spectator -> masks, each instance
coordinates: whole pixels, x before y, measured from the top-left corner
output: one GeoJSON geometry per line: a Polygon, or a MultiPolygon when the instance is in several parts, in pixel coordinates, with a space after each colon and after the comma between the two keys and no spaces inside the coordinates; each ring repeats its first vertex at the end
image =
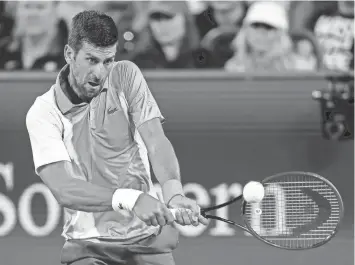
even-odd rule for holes
{"type": "Polygon", "coordinates": [[[246,13],[247,7],[247,3],[243,1],[212,1],[208,2],[208,6],[206,10],[199,14],[195,18],[196,24],[199,31],[200,37],[202,38],[211,30],[218,27],[229,27],[234,26],[239,29],[241,25],[246,13]]]}
{"type": "Polygon", "coordinates": [[[313,17],[309,21],[307,28],[313,31],[323,51],[323,64],[326,69],[344,72],[354,71],[354,1],[338,1],[337,8],[330,8],[326,10],[321,10],[321,12],[315,12],[313,17]]]}
{"type": "Polygon", "coordinates": [[[65,63],[63,53],[64,46],[67,36],[67,29],[64,22],[60,22],[56,15],[56,3],[44,1],[28,1],[24,2],[18,2],[16,13],[16,22],[12,41],[7,46],[4,53],[0,58],[0,68],[7,70],[17,70],[21,69],[30,70],[36,70],[55,71],[61,68],[65,63]]]}
{"type": "Polygon", "coordinates": [[[199,44],[199,40],[197,30],[189,10],[187,3],[183,1],[150,1],[148,8],[148,28],[149,36],[146,40],[146,47],[135,56],[132,60],[141,68],[197,68],[206,66],[207,60],[205,55],[200,52],[198,48],[199,44]]]}
{"type": "Polygon", "coordinates": [[[236,38],[232,41],[235,53],[231,59],[226,62],[225,67],[228,71],[245,72],[258,70],[259,71],[274,71],[297,70],[311,70],[315,65],[309,65],[304,61],[302,57],[297,55],[293,49],[293,44],[288,32],[288,18],[286,9],[282,5],[272,2],[256,2],[251,5],[246,16],[243,26],[236,38]]]}

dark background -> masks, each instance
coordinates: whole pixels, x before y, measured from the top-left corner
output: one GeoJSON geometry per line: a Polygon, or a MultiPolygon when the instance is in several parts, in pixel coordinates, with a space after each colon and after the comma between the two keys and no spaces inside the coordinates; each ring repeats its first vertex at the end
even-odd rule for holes
{"type": "MultiPolygon", "coordinates": [[[[178,264],[205,265],[209,264],[234,265],[276,264],[349,265],[354,263],[353,227],[354,205],[354,168],[353,141],[335,142],[322,139],[320,127],[320,112],[318,103],[311,98],[312,90],[325,88],[327,84],[323,74],[311,75],[282,75],[234,76],[218,72],[159,72],[144,73],[167,121],[164,126],[168,136],[175,148],[180,164],[184,184],[189,188],[205,203],[215,204],[216,196],[220,199],[229,192],[231,196],[238,191],[238,184],[243,185],[250,180],[260,180],[270,175],[285,171],[310,171],[326,177],[338,188],[344,199],[346,214],[338,235],[327,244],[317,249],[299,252],[275,249],[253,238],[245,236],[243,232],[224,227],[216,229],[216,223],[212,222],[198,236],[193,228],[183,228],[179,249],[174,253],[178,264]]],[[[34,173],[31,150],[25,126],[25,115],[35,98],[45,92],[53,83],[56,76],[52,74],[0,73],[0,177],[2,164],[13,164],[13,188],[7,177],[0,178],[0,193],[8,197],[16,209],[16,226],[0,239],[0,263],[4,265],[20,265],[59,264],[59,257],[63,240],[60,235],[62,222],[60,216],[44,236],[33,237],[34,229],[25,230],[26,222],[33,222],[38,226],[44,226],[48,213],[43,196],[35,195],[32,200],[29,216],[22,215],[24,210],[19,210],[20,198],[30,186],[41,181],[34,173]]],[[[239,207],[228,208],[228,218],[238,219],[239,207]]],[[[4,198],[0,196],[0,229],[3,221],[4,198]]],[[[48,210],[55,212],[55,205],[51,205],[48,210]]]]}

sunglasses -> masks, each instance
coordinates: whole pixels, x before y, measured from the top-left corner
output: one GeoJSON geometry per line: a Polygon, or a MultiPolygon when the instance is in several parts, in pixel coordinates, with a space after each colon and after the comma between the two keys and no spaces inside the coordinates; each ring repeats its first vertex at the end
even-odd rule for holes
{"type": "Polygon", "coordinates": [[[261,28],[267,30],[275,30],[276,28],[270,25],[264,23],[256,22],[257,23],[253,23],[252,22],[251,27],[256,28],[261,28]]]}

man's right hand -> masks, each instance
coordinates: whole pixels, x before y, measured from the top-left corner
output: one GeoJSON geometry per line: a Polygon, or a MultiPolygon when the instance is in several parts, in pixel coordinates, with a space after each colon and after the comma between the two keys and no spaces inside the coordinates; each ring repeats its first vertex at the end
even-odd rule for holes
{"type": "Polygon", "coordinates": [[[174,217],[170,211],[164,203],[146,193],[142,193],[138,198],[133,208],[133,212],[137,215],[137,217],[150,226],[159,226],[157,225],[163,226],[167,224],[170,224],[174,222],[174,217]]]}

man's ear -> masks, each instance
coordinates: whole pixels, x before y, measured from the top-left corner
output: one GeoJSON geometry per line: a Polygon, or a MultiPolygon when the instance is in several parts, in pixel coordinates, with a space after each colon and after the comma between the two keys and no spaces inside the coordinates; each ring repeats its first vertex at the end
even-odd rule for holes
{"type": "Polygon", "coordinates": [[[66,46],[65,44],[64,51],[64,56],[67,63],[67,64],[71,64],[75,59],[75,51],[67,44],[66,46]]]}

